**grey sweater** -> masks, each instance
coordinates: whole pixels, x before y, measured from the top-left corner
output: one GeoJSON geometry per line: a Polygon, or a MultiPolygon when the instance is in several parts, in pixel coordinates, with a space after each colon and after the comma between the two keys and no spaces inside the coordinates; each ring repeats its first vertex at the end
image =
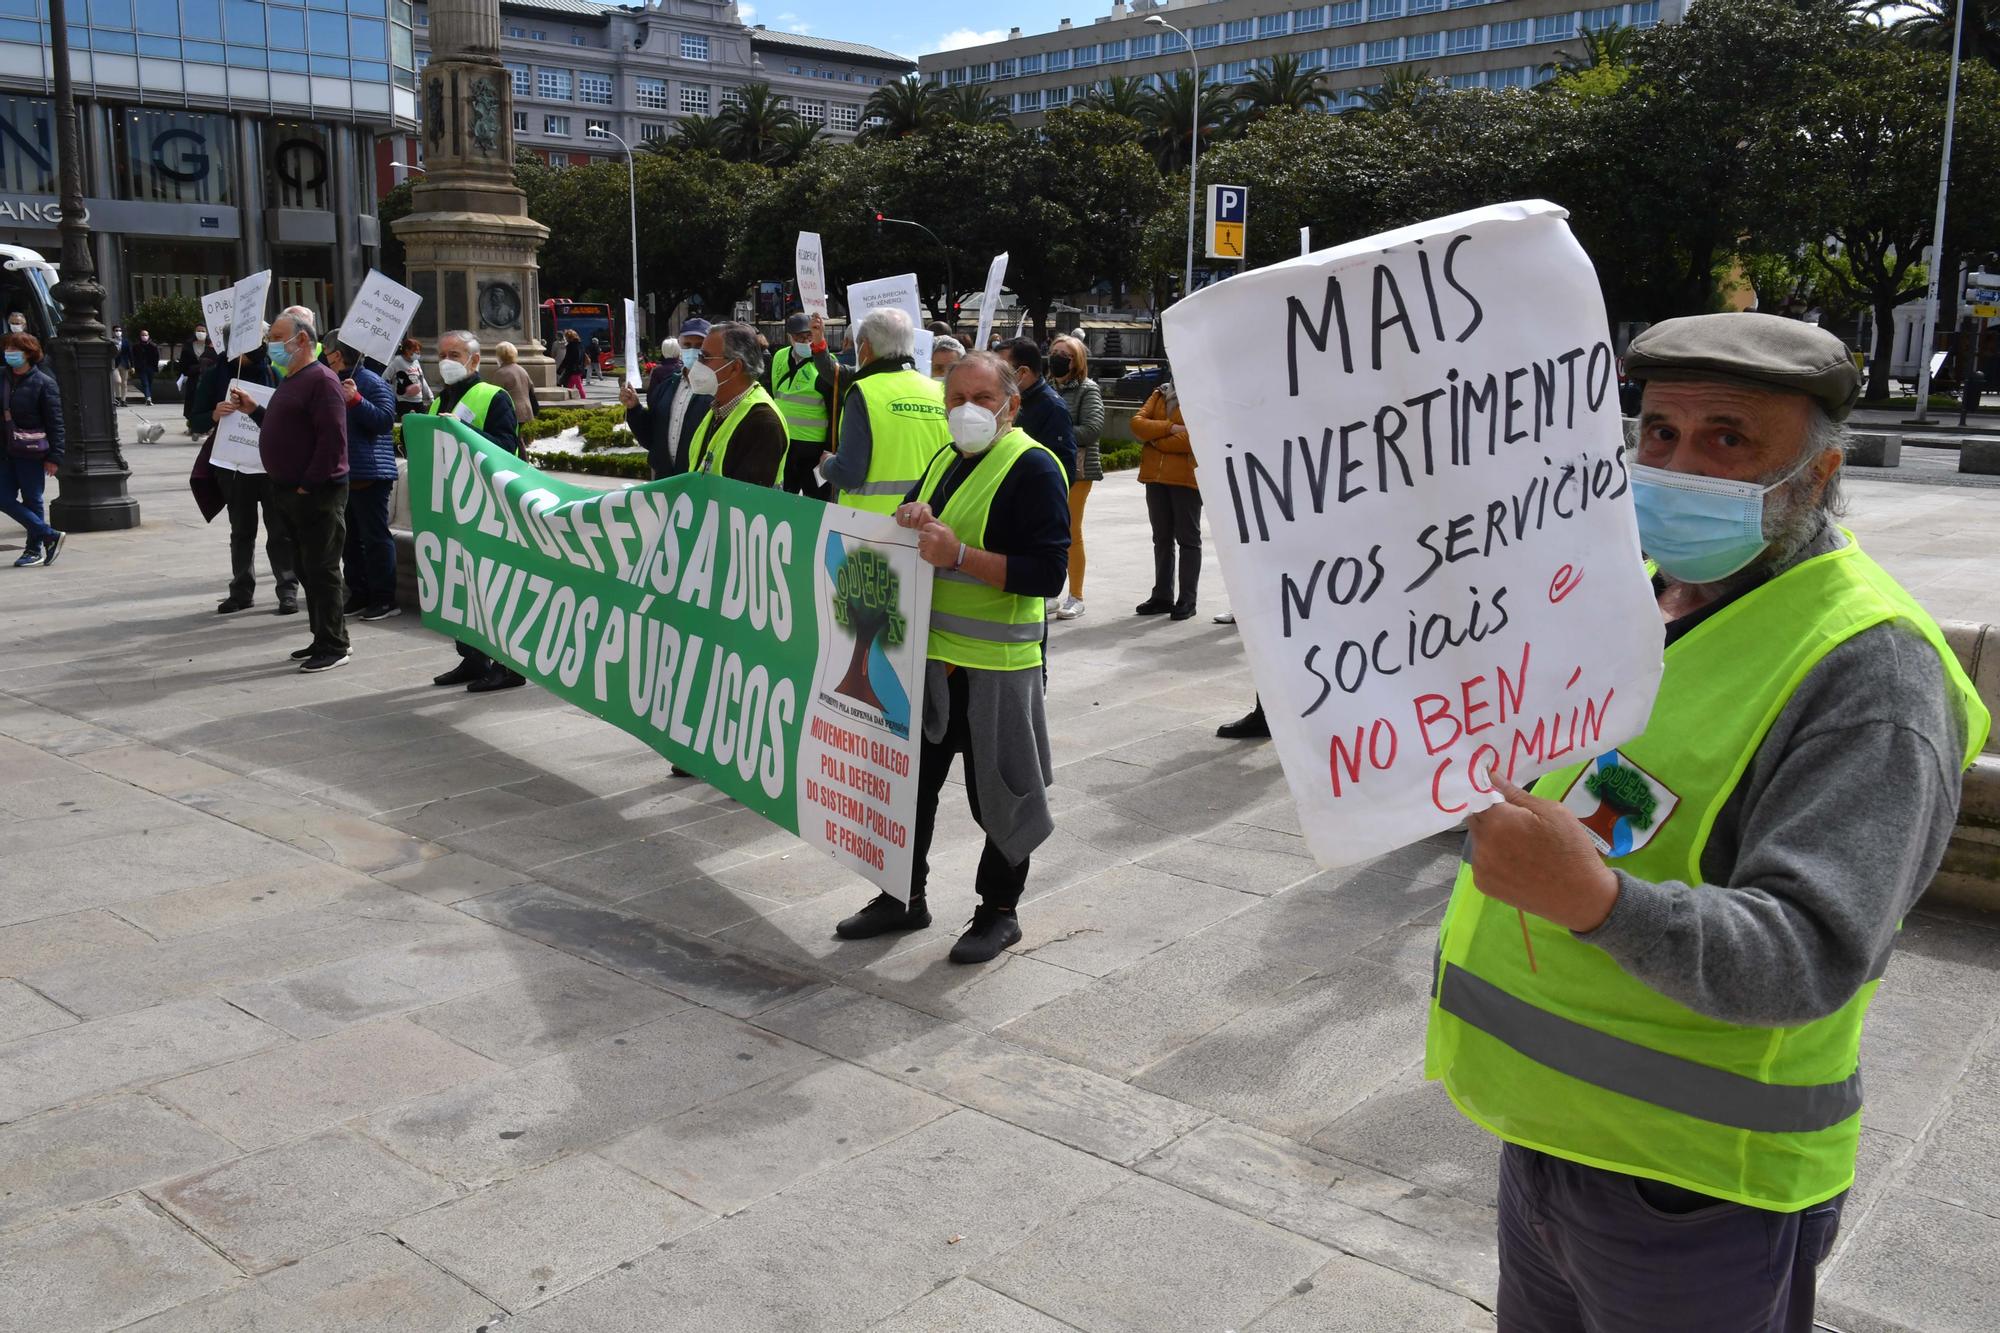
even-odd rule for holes
{"type": "MultiPolygon", "coordinates": [[[[1942,664],[1929,643],[1909,628],[1886,623],[1860,632],[1828,653],[1800,683],[1719,814],[1701,859],[1706,883],[1650,882],[1619,872],[1620,896],[1603,925],[1576,937],[1604,950],[1637,980],[1700,1014],[1732,1023],[1771,1027],[1796,1025],[1830,1014],[1885,968],[1902,918],[1927,886],[1942,858],[1957,816],[1966,725],[1948,691],[1942,664]]],[[[1845,544],[1831,529],[1802,559],[1845,544]]]]}

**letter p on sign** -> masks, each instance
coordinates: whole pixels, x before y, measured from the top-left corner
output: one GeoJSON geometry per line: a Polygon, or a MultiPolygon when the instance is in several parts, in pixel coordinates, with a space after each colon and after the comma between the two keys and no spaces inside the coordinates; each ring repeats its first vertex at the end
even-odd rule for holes
{"type": "Polygon", "coordinates": [[[1206,254],[1210,258],[1244,259],[1245,254],[1245,234],[1247,219],[1247,187],[1232,185],[1210,185],[1208,189],[1209,234],[1206,254]]]}

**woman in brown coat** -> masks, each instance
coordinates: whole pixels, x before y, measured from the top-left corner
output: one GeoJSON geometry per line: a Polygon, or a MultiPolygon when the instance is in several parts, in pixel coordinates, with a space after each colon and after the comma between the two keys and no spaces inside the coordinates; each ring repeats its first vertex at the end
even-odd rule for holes
{"type": "Polygon", "coordinates": [[[1156,390],[1131,422],[1132,433],[1143,445],[1138,479],[1145,485],[1154,549],[1155,578],[1151,597],[1135,609],[1140,616],[1169,614],[1176,622],[1194,617],[1201,562],[1200,520],[1202,504],[1195,474],[1196,464],[1174,386],[1169,380],[1156,390]],[[1178,591],[1175,579],[1176,547],[1179,555],[1178,591]]]}

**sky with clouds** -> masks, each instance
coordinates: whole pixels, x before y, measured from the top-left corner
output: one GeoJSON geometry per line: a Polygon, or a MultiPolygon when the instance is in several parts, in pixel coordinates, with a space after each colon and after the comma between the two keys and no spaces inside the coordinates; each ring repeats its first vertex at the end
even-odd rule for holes
{"type": "Polygon", "coordinates": [[[978,45],[1003,38],[1011,26],[1020,26],[1026,32],[1052,31],[1065,16],[1081,27],[1110,9],[1110,0],[1093,0],[1087,8],[1077,0],[1019,0],[1004,7],[939,5],[926,0],[874,0],[862,5],[849,0],[739,0],[738,9],[746,23],[762,23],[768,28],[875,45],[914,58],[928,53],[978,45]]]}

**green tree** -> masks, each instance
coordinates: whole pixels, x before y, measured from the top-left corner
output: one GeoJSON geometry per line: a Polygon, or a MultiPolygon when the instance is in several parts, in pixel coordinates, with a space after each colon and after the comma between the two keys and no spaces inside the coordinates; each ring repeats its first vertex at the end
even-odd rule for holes
{"type": "Polygon", "coordinates": [[[719,155],[725,152],[728,139],[723,126],[715,117],[697,114],[683,117],[676,124],[674,138],[654,140],[646,146],[657,153],[679,150],[713,153],[719,155]]]}
{"type": "Polygon", "coordinates": [[[1651,828],[1657,813],[1658,800],[1642,772],[1618,762],[1606,768],[1594,768],[1584,781],[1588,793],[1639,829],[1651,828]]]}
{"type": "Polygon", "coordinates": [[[984,86],[969,85],[951,89],[942,93],[937,99],[937,107],[940,118],[945,122],[972,126],[1012,124],[1007,103],[992,95],[984,86]]]}
{"type": "Polygon", "coordinates": [[[1444,91],[1446,87],[1443,81],[1430,74],[1427,68],[1402,66],[1390,71],[1381,84],[1363,94],[1360,109],[1378,114],[1412,109],[1420,102],[1444,91]]]}
{"type": "Polygon", "coordinates": [[[1144,78],[1135,76],[1113,76],[1087,94],[1080,104],[1086,109],[1102,111],[1138,122],[1145,121],[1147,102],[1147,85],[1144,78]]]}
{"type": "Polygon", "coordinates": [[[1920,50],[1944,54],[1951,52],[1961,1],[1964,8],[1961,54],[1965,59],[1984,61],[1988,66],[2000,65],[2000,0],[1867,0],[1861,12],[1883,25],[1890,38],[1920,50]]]}
{"type": "Polygon", "coordinates": [[[848,552],[837,574],[833,608],[836,622],[855,637],[849,667],[835,690],[869,707],[880,708],[882,703],[869,678],[869,656],[878,637],[890,648],[902,643],[907,627],[901,606],[899,580],[888,560],[876,549],[863,546],[848,552]]]}
{"type": "Polygon", "coordinates": [[[1294,54],[1281,54],[1262,62],[1250,80],[1238,88],[1241,123],[1248,124],[1279,109],[1301,112],[1322,109],[1326,104],[1328,92],[1323,71],[1305,69],[1301,56],[1294,54]]]}
{"type": "Polygon", "coordinates": [[[786,167],[796,165],[824,141],[824,134],[820,127],[800,120],[780,130],[766,160],[775,166],[786,167]]]}
{"type": "Polygon", "coordinates": [[[725,106],[716,118],[727,154],[739,161],[757,162],[766,160],[782,133],[799,119],[784,98],[767,83],[758,82],[745,85],[738,91],[736,99],[725,106]]]}
{"type": "Polygon", "coordinates": [[[1574,38],[1576,49],[1562,48],[1554,53],[1555,58],[1541,67],[1544,71],[1558,75],[1580,75],[1588,71],[1629,71],[1638,53],[1638,30],[1619,25],[1594,31],[1579,27],[1574,38]]]}
{"type": "Polygon", "coordinates": [[[860,137],[867,141],[898,139],[926,131],[940,122],[942,118],[935,90],[926,86],[918,75],[912,73],[904,79],[878,87],[863,108],[864,125],[860,137]]]}
{"type": "Polygon", "coordinates": [[[1171,81],[1148,91],[1144,108],[1144,122],[1147,128],[1147,144],[1165,171],[1185,169],[1199,120],[1199,149],[1204,153],[1232,122],[1234,111],[1234,90],[1203,82],[1198,89],[1190,73],[1178,73],[1171,81]]]}

